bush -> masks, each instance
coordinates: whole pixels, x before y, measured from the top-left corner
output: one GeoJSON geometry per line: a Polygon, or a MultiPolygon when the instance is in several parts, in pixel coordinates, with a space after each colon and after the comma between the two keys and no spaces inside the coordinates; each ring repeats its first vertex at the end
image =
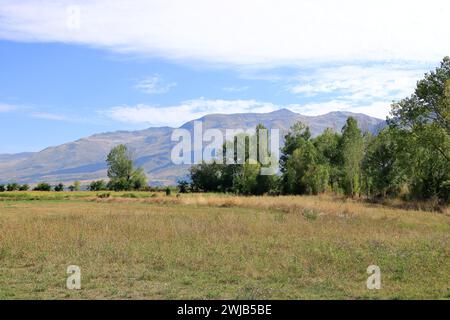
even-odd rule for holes
{"type": "Polygon", "coordinates": [[[170,196],[172,192],[172,191],[168,186],[165,191],[166,195],[166,196],[170,196]]]}
{"type": "Polygon", "coordinates": [[[56,192],[60,192],[64,191],[64,185],[61,183],[60,183],[54,187],[54,191],[56,192]]]}
{"type": "Polygon", "coordinates": [[[6,190],[5,185],[1,184],[3,185],[0,185],[0,192],[5,192],[6,190]]]}
{"type": "Polygon", "coordinates": [[[89,190],[92,191],[100,191],[107,190],[107,186],[104,180],[99,180],[97,181],[92,181],[89,186],[89,190]]]}
{"type": "Polygon", "coordinates": [[[24,184],[19,187],[19,191],[27,191],[31,188],[30,187],[28,184],[24,184]]]}
{"type": "Polygon", "coordinates": [[[11,183],[7,185],[7,191],[15,191],[19,190],[20,185],[16,183],[11,183]]]}
{"type": "Polygon", "coordinates": [[[37,191],[51,191],[52,187],[47,183],[40,183],[32,190],[37,191]]]}
{"type": "Polygon", "coordinates": [[[139,198],[136,194],[132,193],[124,193],[126,194],[122,194],[121,197],[124,198],[139,198]]]}
{"type": "Polygon", "coordinates": [[[102,194],[97,194],[97,197],[100,198],[108,198],[112,195],[109,193],[100,193],[102,194]]]}
{"type": "Polygon", "coordinates": [[[185,180],[182,180],[178,182],[178,188],[180,193],[188,193],[189,191],[189,182],[185,180]]]}

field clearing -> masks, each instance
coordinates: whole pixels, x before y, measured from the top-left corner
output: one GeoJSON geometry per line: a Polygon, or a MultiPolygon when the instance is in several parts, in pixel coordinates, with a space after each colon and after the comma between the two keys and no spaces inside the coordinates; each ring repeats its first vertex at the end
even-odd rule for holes
{"type": "Polygon", "coordinates": [[[189,194],[166,196],[161,193],[110,193],[109,197],[100,198],[93,192],[58,193],[48,192],[0,193],[0,299],[52,299],[56,298],[85,299],[356,299],[450,299],[450,217],[447,209],[440,213],[415,210],[406,210],[324,196],[242,197],[212,194],[189,194]],[[82,290],[66,290],[66,268],[70,265],[79,265],[82,273],[82,290]],[[382,286],[380,290],[366,289],[367,267],[373,263],[381,268],[382,286]]]}

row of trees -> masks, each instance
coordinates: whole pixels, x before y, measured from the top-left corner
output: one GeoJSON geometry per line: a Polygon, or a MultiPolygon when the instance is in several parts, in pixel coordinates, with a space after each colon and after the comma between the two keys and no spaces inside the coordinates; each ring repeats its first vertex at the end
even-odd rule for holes
{"type": "MultiPolygon", "coordinates": [[[[91,182],[88,189],[92,191],[111,190],[117,191],[128,190],[140,190],[147,186],[147,180],[143,168],[134,168],[133,162],[131,154],[125,145],[120,145],[113,148],[107,156],[108,172],[109,182],[101,180],[91,182]]],[[[40,183],[33,188],[34,191],[54,191],[58,192],[66,190],[64,184],[60,183],[54,186],[47,183],[40,183]]],[[[31,188],[28,184],[20,185],[16,183],[6,185],[0,185],[0,192],[9,191],[27,191],[31,188]]],[[[80,181],[75,181],[74,184],[69,186],[67,190],[74,191],[80,191],[80,181]]]]}
{"type": "MultiPolygon", "coordinates": [[[[52,191],[60,192],[65,190],[65,188],[64,184],[60,183],[54,186],[51,185],[43,182],[36,185],[32,190],[35,191],[52,191]]],[[[17,191],[27,191],[31,189],[31,187],[27,184],[19,185],[21,184],[15,183],[9,183],[11,184],[4,185],[0,185],[0,192],[10,191],[8,192],[17,191]]],[[[67,190],[74,191],[79,191],[80,189],[80,182],[75,180],[74,184],[69,186],[67,190]]]]}
{"type": "Polygon", "coordinates": [[[450,191],[450,58],[446,57],[435,71],[426,74],[424,78],[418,82],[414,93],[409,97],[393,104],[387,126],[374,136],[359,129],[356,119],[349,117],[340,134],[328,129],[319,136],[312,138],[309,128],[301,123],[294,124],[286,138],[280,161],[281,176],[260,176],[259,171],[261,164],[250,164],[247,160],[241,165],[209,163],[193,166],[190,171],[190,185],[185,181],[180,182],[180,190],[227,192],[256,195],[265,193],[298,194],[316,194],[328,191],[344,194],[351,197],[360,196],[376,197],[397,196],[402,195],[409,198],[420,199],[437,198],[444,202],[449,202],[450,191]]]}

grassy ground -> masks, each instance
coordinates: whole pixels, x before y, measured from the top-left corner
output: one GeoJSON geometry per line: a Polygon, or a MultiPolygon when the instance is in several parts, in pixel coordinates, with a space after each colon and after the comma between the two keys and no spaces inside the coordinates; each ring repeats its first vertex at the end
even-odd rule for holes
{"type": "Polygon", "coordinates": [[[45,299],[61,298],[166,299],[266,299],[325,299],[402,299],[417,298],[450,299],[450,217],[447,212],[408,211],[379,205],[361,203],[330,197],[240,197],[221,195],[201,195],[166,196],[161,193],[113,193],[100,199],[96,193],[18,193],[0,193],[0,299],[30,298],[45,299]],[[66,290],[66,267],[73,264],[80,266],[82,274],[82,290],[66,290]],[[367,267],[373,263],[381,268],[382,281],[380,290],[366,289],[367,267]]]}

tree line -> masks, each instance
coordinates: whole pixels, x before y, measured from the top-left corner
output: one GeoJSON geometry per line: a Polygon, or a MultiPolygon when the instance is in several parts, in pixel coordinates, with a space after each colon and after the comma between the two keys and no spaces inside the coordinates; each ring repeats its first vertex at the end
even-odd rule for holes
{"type": "MultiPolygon", "coordinates": [[[[125,145],[118,145],[111,150],[107,157],[108,170],[107,173],[109,180],[107,183],[103,180],[93,181],[88,185],[88,190],[93,191],[114,190],[112,191],[139,190],[147,187],[147,179],[143,167],[135,168],[133,163],[132,156],[128,149],[125,145]]],[[[60,183],[54,186],[44,182],[43,182],[36,185],[33,189],[33,191],[53,191],[60,192],[65,190],[64,184],[60,183]]],[[[28,184],[20,185],[16,183],[11,183],[7,185],[0,185],[0,192],[9,191],[26,191],[30,190],[30,186],[28,184]]],[[[79,191],[81,188],[79,181],[75,181],[74,184],[69,186],[67,190],[74,191],[79,191]]]]}
{"type": "MultiPolygon", "coordinates": [[[[258,125],[254,136],[246,135],[243,140],[238,137],[225,143],[222,151],[225,156],[227,148],[234,148],[234,158],[231,163],[205,162],[191,167],[187,180],[178,181],[179,192],[227,192],[245,195],[280,194],[318,194],[326,192],[332,192],[352,197],[384,198],[401,196],[407,199],[438,199],[445,204],[449,202],[450,192],[450,57],[445,57],[437,69],[428,73],[418,82],[412,95],[391,105],[391,114],[387,119],[387,125],[376,135],[360,131],[356,119],[349,117],[340,133],[327,129],[320,135],[313,137],[308,127],[300,122],[293,125],[285,138],[285,143],[281,150],[280,175],[261,175],[260,170],[264,162],[258,156],[255,163],[249,159],[249,141],[255,138],[259,149],[260,131],[266,128],[262,125],[258,125]],[[238,154],[240,144],[244,144],[245,155],[238,154]]],[[[107,157],[108,170],[107,174],[109,181],[100,180],[91,182],[88,189],[92,191],[111,190],[117,191],[130,190],[140,190],[148,188],[147,179],[143,168],[135,168],[130,152],[124,144],[112,148],[107,157]]],[[[26,184],[11,183],[7,185],[0,185],[0,191],[27,191],[31,187],[26,184]]],[[[66,187],[61,183],[53,187],[46,183],[40,183],[32,190],[43,191],[63,191],[66,187]]],[[[76,182],[67,188],[72,191],[80,191],[80,183],[76,182]]]]}
{"type": "MultiPolygon", "coordinates": [[[[280,167],[281,174],[276,176],[262,176],[258,173],[262,163],[250,164],[247,158],[243,164],[204,163],[191,167],[188,180],[180,181],[179,187],[181,191],[226,192],[248,195],[273,194],[317,194],[327,192],[333,192],[355,197],[381,198],[402,196],[408,199],[438,199],[445,204],[449,202],[450,190],[450,57],[445,57],[437,69],[425,75],[423,79],[418,81],[414,92],[411,96],[392,104],[390,115],[387,119],[387,125],[376,135],[360,131],[356,119],[349,117],[340,133],[327,129],[320,136],[312,137],[309,129],[305,124],[296,123],[285,137],[285,143],[281,150],[280,167]]],[[[235,140],[232,145],[224,145],[224,150],[228,147],[236,147],[235,140]]],[[[259,125],[257,131],[263,127],[259,125]]]]}

